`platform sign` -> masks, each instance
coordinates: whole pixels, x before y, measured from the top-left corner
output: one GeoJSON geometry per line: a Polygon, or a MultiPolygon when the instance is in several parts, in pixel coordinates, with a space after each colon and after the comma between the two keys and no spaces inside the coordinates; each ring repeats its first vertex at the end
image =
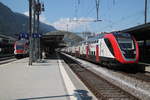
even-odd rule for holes
{"type": "Polygon", "coordinates": [[[40,34],[39,32],[39,38],[43,37],[42,36],[41,32],[40,34]]]}
{"type": "Polygon", "coordinates": [[[37,33],[32,33],[32,37],[35,38],[37,38],[37,33]]]}
{"type": "Polygon", "coordinates": [[[32,35],[33,38],[41,38],[42,36],[42,34],[34,33],[32,35]]]}
{"type": "Polygon", "coordinates": [[[29,34],[27,33],[20,33],[19,35],[19,39],[29,39],[29,34]]]}

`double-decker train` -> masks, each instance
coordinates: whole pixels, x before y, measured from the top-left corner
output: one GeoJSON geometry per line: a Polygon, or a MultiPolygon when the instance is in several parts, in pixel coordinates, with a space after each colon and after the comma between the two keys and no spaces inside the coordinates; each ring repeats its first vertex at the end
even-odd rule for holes
{"type": "Polygon", "coordinates": [[[100,35],[93,38],[91,38],[85,41],[83,41],[78,44],[68,47],[62,49],[62,51],[72,55],[86,59],[97,63],[101,63],[102,64],[111,66],[116,65],[125,64],[123,65],[130,64],[137,64],[139,60],[139,49],[138,44],[134,37],[132,36],[128,33],[115,32],[113,33],[106,33],[100,34],[100,35]]]}
{"type": "Polygon", "coordinates": [[[16,58],[20,58],[28,56],[29,52],[29,44],[28,40],[24,39],[22,39],[17,41],[16,41],[14,45],[14,53],[16,58]]]}

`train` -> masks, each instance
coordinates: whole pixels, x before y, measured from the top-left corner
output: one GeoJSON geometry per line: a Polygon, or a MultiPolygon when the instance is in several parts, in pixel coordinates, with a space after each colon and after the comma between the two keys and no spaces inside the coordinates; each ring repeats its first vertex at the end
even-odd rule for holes
{"type": "Polygon", "coordinates": [[[4,57],[8,56],[13,55],[14,47],[13,49],[14,43],[16,40],[15,38],[8,36],[0,34],[0,57],[2,57],[6,56],[4,57]]]}
{"type": "Polygon", "coordinates": [[[117,32],[114,32],[110,33],[103,33],[95,37],[87,39],[87,40],[78,43],[78,44],[71,46],[66,47],[62,49],[61,48],[61,52],[64,52],[71,55],[88,60],[93,62],[98,63],[109,66],[126,65],[128,65],[137,64],[139,60],[139,47],[137,42],[134,36],[132,36],[128,33],[117,32]]]}
{"type": "Polygon", "coordinates": [[[19,59],[20,58],[27,57],[29,54],[29,41],[25,39],[20,39],[22,40],[17,40],[14,45],[14,53],[15,57],[19,59]]]}

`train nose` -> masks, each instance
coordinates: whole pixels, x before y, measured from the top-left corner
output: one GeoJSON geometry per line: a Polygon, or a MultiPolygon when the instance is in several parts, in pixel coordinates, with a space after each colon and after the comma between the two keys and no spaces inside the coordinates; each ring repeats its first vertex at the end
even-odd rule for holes
{"type": "Polygon", "coordinates": [[[122,52],[125,58],[128,59],[135,59],[136,57],[136,51],[134,50],[127,50],[122,52]]]}
{"type": "Polygon", "coordinates": [[[23,50],[16,50],[16,53],[23,53],[25,51],[23,50]]]}

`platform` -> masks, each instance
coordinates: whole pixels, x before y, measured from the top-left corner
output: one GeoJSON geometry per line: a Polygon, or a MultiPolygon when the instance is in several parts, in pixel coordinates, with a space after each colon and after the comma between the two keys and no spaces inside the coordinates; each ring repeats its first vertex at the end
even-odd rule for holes
{"type": "Polygon", "coordinates": [[[47,59],[45,59],[44,62],[40,63],[35,63],[31,66],[28,65],[28,58],[23,59],[19,60],[9,63],[1,65],[0,66],[0,100],[49,100],[94,100],[96,99],[93,95],[86,87],[69,68],[61,58],[54,56],[47,59]]]}

